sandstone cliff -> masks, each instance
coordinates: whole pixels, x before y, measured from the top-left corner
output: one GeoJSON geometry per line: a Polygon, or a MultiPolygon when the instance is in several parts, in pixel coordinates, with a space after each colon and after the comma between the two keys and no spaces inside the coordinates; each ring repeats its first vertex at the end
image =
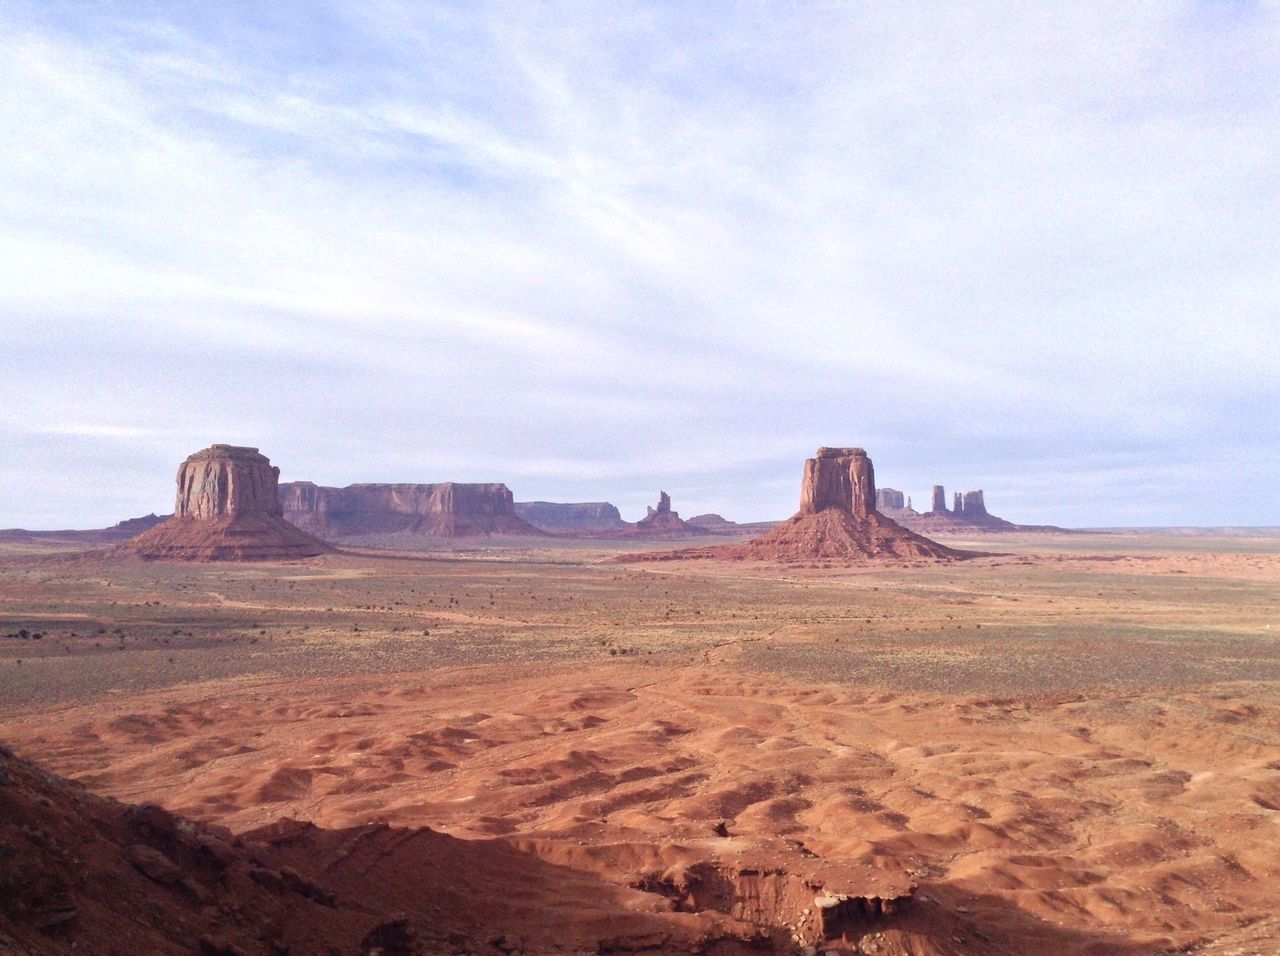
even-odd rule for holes
{"type": "Polygon", "coordinates": [[[273,560],[309,557],[331,550],[329,546],[285,521],[277,498],[279,469],[255,448],[215,445],[189,456],[179,468],[174,516],[121,545],[119,551],[148,558],[170,558],[188,560],[273,560]]]}
{"type": "Polygon", "coordinates": [[[883,512],[893,510],[903,510],[905,506],[904,501],[904,493],[893,488],[882,487],[877,490],[877,510],[883,512]]]}
{"type": "Polygon", "coordinates": [[[545,531],[556,533],[589,532],[620,530],[627,528],[629,524],[623,520],[616,506],[607,502],[562,503],[538,501],[528,502],[514,502],[515,514],[530,524],[545,531]]]}
{"type": "Polygon", "coordinates": [[[445,538],[499,535],[540,536],[547,533],[517,516],[511,491],[503,483],[463,484],[450,482],[431,484],[355,484],[340,488],[319,486],[302,480],[279,486],[279,503],[288,520],[326,540],[348,543],[405,544],[415,537],[445,538]]]}

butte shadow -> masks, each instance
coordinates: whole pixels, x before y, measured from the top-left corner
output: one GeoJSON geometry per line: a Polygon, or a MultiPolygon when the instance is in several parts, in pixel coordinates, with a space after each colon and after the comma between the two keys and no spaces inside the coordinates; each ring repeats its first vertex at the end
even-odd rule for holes
{"type": "Polygon", "coordinates": [[[626,555],[613,559],[620,562],[692,559],[753,560],[781,562],[828,560],[856,563],[912,559],[959,560],[987,555],[983,553],[950,548],[907,529],[877,511],[873,463],[863,449],[822,447],[805,463],[799,512],[762,535],[740,544],[708,548],[691,548],[673,552],[626,555]]]}

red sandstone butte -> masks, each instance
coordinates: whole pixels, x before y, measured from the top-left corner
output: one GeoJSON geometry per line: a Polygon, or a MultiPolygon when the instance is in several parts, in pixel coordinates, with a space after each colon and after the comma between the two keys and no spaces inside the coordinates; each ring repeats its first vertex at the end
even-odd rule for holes
{"type": "Polygon", "coordinates": [[[949,548],[908,530],[877,511],[873,463],[862,448],[821,448],[805,464],[799,512],[765,534],[748,542],[708,552],[699,556],[792,561],[814,559],[872,560],[913,558],[954,559],[973,555],[949,548]]]}
{"type": "Polygon", "coordinates": [[[179,468],[174,516],[118,547],[117,552],[145,557],[203,561],[220,560],[278,560],[310,557],[333,550],[330,546],[285,521],[277,496],[279,469],[255,448],[215,444],[188,457],[179,468]]]}

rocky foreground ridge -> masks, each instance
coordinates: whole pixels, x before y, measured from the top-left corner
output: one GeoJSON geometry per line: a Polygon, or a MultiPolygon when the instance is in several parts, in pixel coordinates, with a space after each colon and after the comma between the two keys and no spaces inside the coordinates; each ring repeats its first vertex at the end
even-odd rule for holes
{"type": "Polygon", "coordinates": [[[311,557],[333,549],[285,520],[277,497],[279,470],[256,448],[217,444],[188,456],[177,473],[177,492],[173,516],[115,548],[115,552],[149,558],[192,560],[278,560],[311,557]]]}
{"type": "Polygon", "coordinates": [[[904,874],[855,864],[828,863],[783,845],[735,849],[732,864],[693,844],[652,848],[652,859],[634,874],[596,872],[579,844],[516,844],[499,839],[461,840],[426,828],[404,829],[377,823],[332,831],[289,818],[246,834],[186,819],[154,805],[129,805],[95,795],[81,786],[48,773],[0,745],[0,952],[29,956],[82,952],[102,956],[280,956],[329,953],[365,956],[420,956],[467,953],[482,956],[545,953],[702,953],[723,956],[794,952],[831,943],[850,953],[850,942],[875,935],[904,943],[883,951],[928,956],[954,955],[947,915],[914,905],[915,882],[904,874]]]}

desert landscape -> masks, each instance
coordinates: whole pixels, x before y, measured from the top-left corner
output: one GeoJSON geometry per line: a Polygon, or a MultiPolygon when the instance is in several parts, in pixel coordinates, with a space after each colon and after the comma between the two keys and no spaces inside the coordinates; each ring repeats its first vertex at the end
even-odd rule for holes
{"type": "Polygon", "coordinates": [[[1280,956],[1280,3],[761,3],[336,0],[230,3],[7,0],[0,12],[0,956],[1280,956]]]}
{"type": "Polygon", "coordinates": [[[457,538],[444,550],[330,549],[292,560],[172,560],[175,521],[207,522],[193,537],[202,555],[268,493],[274,505],[274,470],[263,456],[217,446],[192,456],[179,475],[178,517],[121,545],[9,541],[0,569],[4,757],[1,943],[13,952],[333,953],[1259,953],[1275,951],[1280,811],[1280,533],[984,533],[928,547],[875,511],[874,473],[861,449],[823,449],[806,465],[800,514],[750,543],[670,549],[671,541],[457,538]],[[141,883],[134,913],[109,907],[115,881],[141,883]],[[804,561],[796,550],[804,535],[826,535],[804,561]]]}

